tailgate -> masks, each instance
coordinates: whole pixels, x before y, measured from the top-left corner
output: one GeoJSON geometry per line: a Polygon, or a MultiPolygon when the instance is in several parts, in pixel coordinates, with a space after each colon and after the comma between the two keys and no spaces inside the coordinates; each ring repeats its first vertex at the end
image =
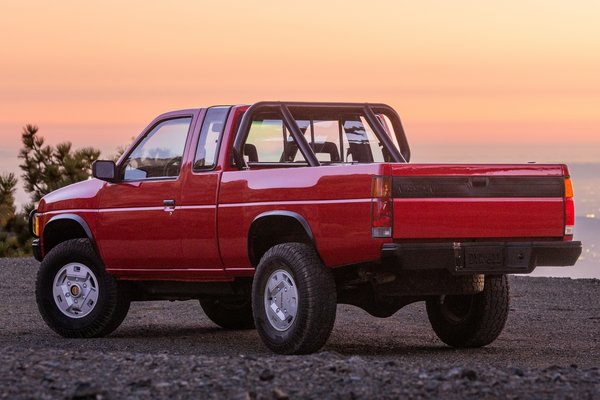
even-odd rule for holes
{"type": "Polygon", "coordinates": [[[568,173],[564,165],[544,165],[536,164],[514,165],[443,165],[395,164],[391,166],[392,178],[393,214],[393,237],[398,239],[441,238],[463,239],[476,238],[532,238],[563,237],[565,230],[565,177],[568,173]]]}

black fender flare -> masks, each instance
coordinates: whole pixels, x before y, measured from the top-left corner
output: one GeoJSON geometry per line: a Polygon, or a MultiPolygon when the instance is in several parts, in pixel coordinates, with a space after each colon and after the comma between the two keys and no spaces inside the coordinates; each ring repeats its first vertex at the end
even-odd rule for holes
{"type": "Polygon", "coordinates": [[[85,234],[92,244],[92,245],[97,252],[96,244],[91,230],[89,226],[85,220],[79,215],[71,213],[64,213],[66,214],[61,214],[51,217],[49,221],[44,225],[44,231],[50,226],[54,223],[67,220],[72,221],[80,225],[83,230],[85,234]]]}
{"type": "Polygon", "coordinates": [[[309,224],[303,216],[297,213],[292,211],[282,210],[273,210],[264,212],[256,216],[251,223],[248,232],[247,243],[248,255],[251,256],[252,254],[252,242],[254,235],[254,231],[259,222],[263,219],[271,217],[283,217],[290,218],[298,222],[306,234],[313,246],[317,247],[316,246],[314,235],[311,228],[309,224]]]}

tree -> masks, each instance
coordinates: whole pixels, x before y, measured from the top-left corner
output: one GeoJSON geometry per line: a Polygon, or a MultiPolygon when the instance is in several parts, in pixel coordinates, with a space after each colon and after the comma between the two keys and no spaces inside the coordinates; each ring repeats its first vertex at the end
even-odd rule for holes
{"type": "Polygon", "coordinates": [[[17,213],[14,201],[14,195],[16,190],[17,180],[13,173],[0,175],[0,257],[25,255],[30,253],[30,246],[28,245],[31,241],[27,225],[27,220],[28,212],[27,207],[31,208],[31,206],[27,205],[24,212],[17,213]]]}
{"type": "Polygon", "coordinates": [[[18,156],[23,160],[19,167],[24,171],[22,176],[26,192],[31,194],[32,203],[24,205],[21,212],[16,211],[14,195],[18,181],[13,173],[0,175],[0,257],[25,255],[31,252],[31,238],[28,225],[28,213],[35,208],[34,203],[38,201],[45,195],[61,187],[87,179],[91,174],[92,163],[100,157],[100,151],[91,147],[73,150],[70,142],[61,143],[55,146],[45,145],[45,139],[37,134],[39,130],[37,126],[28,124],[23,129],[21,134],[23,145],[18,156]]]}
{"type": "Polygon", "coordinates": [[[16,211],[14,203],[14,195],[16,190],[17,180],[13,173],[0,175],[0,229],[5,229],[9,222],[14,218],[16,211]]]}
{"type": "Polygon", "coordinates": [[[76,150],[72,150],[72,144],[68,142],[61,143],[55,146],[44,145],[45,141],[43,137],[38,135],[38,126],[28,124],[23,128],[22,135],[23,146],[18,156],[23,160],[19,167],[25,172],[22,176],[25,184],[25,190],[32,195],[32,202],[37,202],[45,195],[61,187],[87,179],[91,174],[92,163],[100,157],[100,151],[92,147],[86,147],[76,150]]]}

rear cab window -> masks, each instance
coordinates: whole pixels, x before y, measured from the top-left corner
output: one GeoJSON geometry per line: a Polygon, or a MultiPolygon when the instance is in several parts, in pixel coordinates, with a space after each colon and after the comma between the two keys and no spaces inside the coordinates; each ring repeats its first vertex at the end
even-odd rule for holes
{"type": "MultiPolygon", "coordinates": [[[[387,151],[363,115],[341,115],[334,119],[316,118],[294,120],[319,162],[324,165],[346,163],[369,163],[390,161],[390,157],[387,151]]],[[[277,166],[304,166],[308,165],[306,158],[301,152],[294,138],[286,127],[281,118],[267,118],[255,118],[251,123],[248,135],[243,150],[244,159],[250,168],[270,165],[277,166]]]]}

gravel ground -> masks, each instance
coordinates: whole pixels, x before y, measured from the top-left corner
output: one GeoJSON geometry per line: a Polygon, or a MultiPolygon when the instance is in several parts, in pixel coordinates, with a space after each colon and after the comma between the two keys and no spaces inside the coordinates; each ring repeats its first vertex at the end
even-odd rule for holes
{"type": "Polygon", "coordinates": [[[34,281],[38,263],[32,259],[0,259],[0,397],[12,399],[27,398],[58,399],[183,398],[293,399],[298,398],[424,398],[592,399],[600,396],[600,280],[511,277],[512,303],[508,323],[502,335],[492,344],[482,349],[457,350],[446,347],[435,337],[428,323],[423,304],[407,306],[389,319],[377,319],[352,306],[338,306],[338,317],[330,340],[320,353],[308,356],[276,356],[263,346],[255,331],[223,331],[206,318],[196,301],[134,303],[123,325],[109,337],[98,339],[63,339],[47,328],[38,313],[34,296],[34,281]]]}

